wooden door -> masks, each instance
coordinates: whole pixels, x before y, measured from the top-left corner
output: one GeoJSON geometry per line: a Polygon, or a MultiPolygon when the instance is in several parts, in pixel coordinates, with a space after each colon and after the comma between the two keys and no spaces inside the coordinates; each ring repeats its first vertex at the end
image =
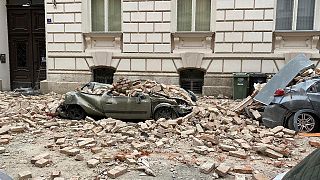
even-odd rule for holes
{"type": "Polygon", "coordinates": [[[7,4],[8,27],[9,45],[10,76],[11,82],[11,89],[31,87],[36,89],[39,88],[39,81],[46,79],[46,66],[45,59],[46,55],[45,40],[45,21],[44,6],[39,4],[33,5],[29,3],[28,5],[7,4]]]}

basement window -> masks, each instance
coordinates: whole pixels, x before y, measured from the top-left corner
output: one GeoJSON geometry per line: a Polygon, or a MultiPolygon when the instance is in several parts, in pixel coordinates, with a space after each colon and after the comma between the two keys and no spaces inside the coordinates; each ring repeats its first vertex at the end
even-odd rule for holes
{"type": "Polygon", "coordinates": [[[113,79],[115,71],[115,69],[111,68],[95,68],[97,69],[93,69],[93,81],[96,82],[102,83],[111,84],[113,83],[113,79]]]}
{"type": "Polygon", "coordinates": [[[187,90],[190,90],[197,94],[202,94],[202,89],[204,82],[204,71],[197,69],[185,69],[180,71],[180,87],[187,90]]]}

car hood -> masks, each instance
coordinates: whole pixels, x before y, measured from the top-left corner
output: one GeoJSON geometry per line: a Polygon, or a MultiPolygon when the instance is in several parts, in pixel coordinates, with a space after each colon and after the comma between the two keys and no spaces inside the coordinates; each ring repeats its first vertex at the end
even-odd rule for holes
{"type": "Polygon", "coordinates": [[[305,55],[301,54],[300,54],[294,58],[287,64],[274,76],[272,78],[261,90],[254,98],[257,101],[262,103],[266,105],[268,105],[272,102],[274,93],[277,89],[285,89],[288,84],[302,71],[309,68],[313,67],[314,65],[305,55]]]}

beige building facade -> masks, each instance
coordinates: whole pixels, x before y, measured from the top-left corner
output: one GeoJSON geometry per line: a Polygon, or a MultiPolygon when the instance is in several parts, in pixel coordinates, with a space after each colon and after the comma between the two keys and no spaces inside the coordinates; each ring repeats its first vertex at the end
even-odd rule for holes
{"type": "Polygon", "coordinates": [[[223,94],[231,97],[233,72],[250,72],[274,74],[297,53],[305,53],[318,66],[320,58],[319,50],[320,22],[320,0],[205,0],[59,0],[45,0],[46,19],[47,78],[41,82],[41,90],[45,92],[54,91],[62,93],[75,88],[81,84],[89,81],[110,82],[121,77],[126,77],[130,79],[152,79],[165,83],[180,85],[206,95],[214,95],[223,94]]]}
{"type": "Polygon", "coordinates": [[[3,90],[9,90],[10,88],[10,80],[9,61],[9,56],[8,39],[8,35],[7,37],[8,32],[6,26],[7,28],[7,21],[6,6],[6,2],[4,1],[0,1],[0,25],[1,29],[0,38],[0,56],[3,56],[2,58],[0,57],[0,91],[3,90]]]}

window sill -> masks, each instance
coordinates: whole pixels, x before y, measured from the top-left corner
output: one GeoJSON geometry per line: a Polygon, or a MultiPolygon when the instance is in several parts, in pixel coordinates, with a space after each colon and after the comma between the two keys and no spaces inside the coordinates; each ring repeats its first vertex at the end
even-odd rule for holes
{"type": "Polygon", "coordinates": [[[314,53],[319,53],[319,46],[318,44],[320,36],[320,31],[275,31],[274,34],[274,42],[273,40],[274,46],[274,52],[277,53],[293,53],[297,52],[314,53]]]}
{"type": "Polygon", "coordinates": [[[99,50],[115,52],[121,52],[122,36],[122,32],[92,32],[90,33],[83,33],[85,41],[85,50],[88,51],[92,51],[99,50]]]}
{"type": "Polygon", "coordinates": [[[310,36],[320,35],[320,31],[312,30],[278,30],[274,31],[275,36],[276,35],[283,36],[310,36]]]}
{"type": "Polygon", "coordinates": [[[178,32],[172,33],[174,37],[181,37],[179,36],[188,37],[204,37],[211,36],[215,33],[214,32],[202,31],[191,32],[181,31],[182,32],[178,32]]]}
{"type": "Polygon", "coordinates": [[[122,35],[122,32],[118,32],[119,31],[115,32],[97,32],[83,33],[85,37],[118,37],[122,35]]]}

